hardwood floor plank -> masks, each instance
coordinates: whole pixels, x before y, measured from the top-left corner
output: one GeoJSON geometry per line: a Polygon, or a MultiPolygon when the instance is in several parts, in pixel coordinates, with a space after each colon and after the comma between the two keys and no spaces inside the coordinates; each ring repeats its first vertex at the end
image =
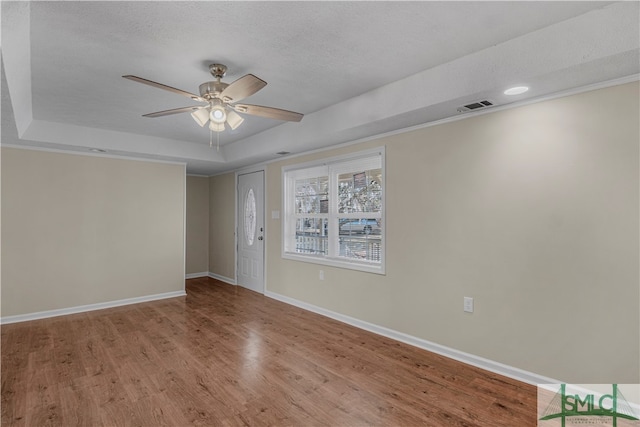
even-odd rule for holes
{"type": "Polygon", "coordinates": [[[245,289],[207,278],[187,280],[187,296],[61,317],[2,326],[2,426],[184,426],[191,425],[240,426],[497,426],[536,426],[536,388],[276,301],[245,289]]]}
{"type": "Polygon", "coordinates": [[[58,391],[59,393],[62,410],[62,418],[66,426],[84,426],[96,424],[99,417],[99,408],[92,393],[87,392],[85,388],[79,387],[75,383],[69,386],[59,387],[58,391]]]}
{"type": "Polygon", "coordinates": [[[51,384],[36,380],[38,383],[31,387],[26,393],[26,398],[25,425],[30,426],[52,426],[61,425],[62,421],[62,415],[58,387],[55,383],[51,384]]]}
{"type": "Polygon", "coordinates": [[[23,390],[24,384],[26,384],[28,374],[26,370],[7,368],[6,373],[3,370],[1,390],[1,419],[3,424],[7,419],[16,425],[24,425],[26,410],[26,396],[23,390]]]}

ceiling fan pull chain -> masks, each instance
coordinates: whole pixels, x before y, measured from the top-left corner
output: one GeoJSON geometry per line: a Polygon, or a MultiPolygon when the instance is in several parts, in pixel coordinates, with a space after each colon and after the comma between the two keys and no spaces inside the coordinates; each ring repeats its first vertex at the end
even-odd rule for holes
{"type": "Polygon", "coordinates": [[[212,148],[212,136],[213,132],[214,131],[210,130],[210,148],[212,148]]]}
{"type": "Polygon", "coordinates": [[[220,132],[217,132],[217,152],[219,152],[219,142],[220,132]]]}

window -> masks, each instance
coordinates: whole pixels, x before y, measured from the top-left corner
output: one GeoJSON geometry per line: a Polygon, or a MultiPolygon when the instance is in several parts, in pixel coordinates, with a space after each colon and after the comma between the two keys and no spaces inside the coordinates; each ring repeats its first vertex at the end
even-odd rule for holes
{"type": "Polygon", "coordinates": [[[293,259],[384,274],[384,148],[348,156],[283,168],[284,213],[283,236],[283,258],[293,259]]]}

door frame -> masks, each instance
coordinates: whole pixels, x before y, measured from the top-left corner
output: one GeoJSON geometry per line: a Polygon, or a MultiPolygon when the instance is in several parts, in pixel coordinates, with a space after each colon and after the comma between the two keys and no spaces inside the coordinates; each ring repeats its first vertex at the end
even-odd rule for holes
{"type": "Polygon", "coordinates": [[[239,248],[238,235],[238,204],[239,176],[256,172],[263,172],[263,210],[262,212],[264,228],[263,259],[263,265],[262,284],[263,294],[267,293],[267,257],[266,244],[268,236],[268,231],[266,211],[267,200],[266,179],[266,164],[260,164],[235,171],[235,178],[234,187],[235,187],[234,208],[235,213],[234,218],[234,242],[235,246],[234,255],[234,281],[236,286],[239,286],[238,279],[238,252],[239,248]]]}

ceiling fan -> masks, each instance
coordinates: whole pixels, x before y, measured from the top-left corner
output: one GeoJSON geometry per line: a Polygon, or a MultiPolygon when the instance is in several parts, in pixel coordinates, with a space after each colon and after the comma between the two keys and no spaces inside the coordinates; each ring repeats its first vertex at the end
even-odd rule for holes
{"type": "Polygon", "coordinates": [[[203,83],[199,86],[200,95],[195,94],[139,77],[131,75],[121,76],[127,79],[172,92],[206,104],[179,108],[144,114],[143,117],[158,117],[175,114],[190,112],[195,121],[202,127],[209,122],[209,129],[214,132],[223,132],[227,124],[232,130],[237,128],[244,120],[240,113],[280,120],[298,122],[303,118],[303,114],[277,108],[248,104],[238,104],[241,100],[254,94],[266,86],[267,82],[250,73],[229,84],[221,81],[228,68],[222,64],[211,64],[208,69],[217,80],[203,83]]]}

